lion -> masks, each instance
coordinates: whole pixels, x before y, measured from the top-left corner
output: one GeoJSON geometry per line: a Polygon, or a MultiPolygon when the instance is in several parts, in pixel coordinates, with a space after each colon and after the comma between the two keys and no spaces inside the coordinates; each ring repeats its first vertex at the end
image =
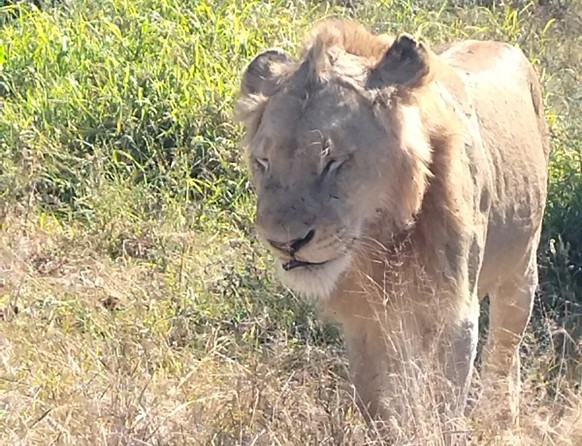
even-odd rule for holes
{"type": "Polygon", "coordinates": [[[276,48],[259,53],[244,70],[235,114],[245,127],[244,144],[257,201],[255,225],[259,238],[273,251],[282,282],[300,294],[316,300],[324,315],[332,317],[342,327],[351,375],[362,407],[373,420],[414,417],[409,389],[415,386],[402,373],[420,377],[430,357],[444,378],[434,385],[438,409],[456,414],[465,412],[477,348],[480,301],[489,296],[489,331],[482,364],[483,401],[493,402],[498,421],[514,426],[519,423],[519,346],[529,321],[538,280],[536,258],[547,194],[549,151],[549,130],[544,116],[541,83],[535,70],[520,49],[503,42],[470,40],[457,42],[438,53],[406,32],[396,37],[373,33],[357,22],[336,19],[322,22],[311,31],[298,60],[276,48]]]}

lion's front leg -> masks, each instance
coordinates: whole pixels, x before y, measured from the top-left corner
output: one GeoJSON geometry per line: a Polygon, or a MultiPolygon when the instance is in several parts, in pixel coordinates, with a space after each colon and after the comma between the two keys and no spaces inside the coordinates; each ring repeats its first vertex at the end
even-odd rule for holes
{"type": "Polygon", "coordinates": [[[433,312],[415,311],[410,308],[402,309],[393,308],[384,316],[344,328],[345,339],[352,378],[357,390],[360,406],[371,419],[379,419],[389,424],[389,428],[398,435],[408,432],[417,432],[419,427],[435,429],[435,433],[447,437],[447,432],[458,430],[458,425],[452,422],[462,417],[470,382],[476,350],[479,307],[478,300],[474,298],[456,311],[451,323],[446,323],[433,312]]]}
{"type": "Polygon", "coordinates": [[[443,412],[456,416],[462,416],[465,408],[471,381],[477,349],[479,313],[479,302],[477,296],[468,297],[466,303],[456,316],[454,322],[445,323],[441,330],[440,336],[434,341],[437,345],[437,368],[441,370],[447,387],[442,396],[443,412]]]}
{"type": "MultiPolygon", "coordinates": [[[[357,392],[357,401],[362,413],[368,421],[374,424],[374,430],[381,433],[383,439],[397,443],[419,433],[418,429],[422,424],[434,425],[434,420],[430,423],[423,423],[434,414],[434,405],[428,401],[429,394],[423,381],[425,372],[418,354],[421,344],[419,336],[407,336],[396,326],[388,328],[373,317],[368,320],[343,328],[348,357],[351,377],[357,392]],[[405,337],[414,342],[404,342],[405,337]]],[[[399,320],[396,314],[394,320],[399,320]]]]}
{"type": "Polygon", "coordinates": [[[379,328],[377,322],[370,322],[367,326],[353,327],[344,331],[347,352],[351,376],[357,392],[357,401],[362,413],[371,420],[387,418],[386,408],[382,403],[382,399],[386,392],[387,350],[381,339],[379,328]]]}
{"type": "Polygon", "coordinates": [[[479,299],[474,295],[463,300],[462,305],[449,311],[435,320],[440,321],[434,328],[433,332],[427,333],[426,342],[430,347],[426,349],[426,362],[432,376],[427,379],[428,386],[432,386],[431,390],[446,444],[465,444],[466,438],[466,430],[464,414],[472,377],[477,349],[479,313],[479,299]]]}

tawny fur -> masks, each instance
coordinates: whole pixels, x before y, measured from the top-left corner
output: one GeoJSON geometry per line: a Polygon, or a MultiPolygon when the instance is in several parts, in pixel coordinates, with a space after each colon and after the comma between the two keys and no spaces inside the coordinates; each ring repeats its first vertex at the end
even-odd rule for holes
{"type": "Polygon", "coordinates": [[[297,291],[317,298],[322,310],[343,326],[352,375],[365,410],[374,418],[414,417],[411,402],[415,397],[402,382],[420,362],[445,378],[435,384],[434,399],[439,411],[457,413],[464,408],[475,355],[479,300],[488,295],[491,302],[490,335],[485,351],[483,405],[493,403],[501,421],[511,425],[518,415],[519,363],[518,346],[529,319],[537,280],[536,253],[545,205],[549,142],[538,75],[519,49],[499,42],[466,41],[453,44],[439,55],[408,37],[376,36],[354,22],[332,21],[317,25],[297,62],[277,53],[259,55],[245,72],[237,114],[247,128],[245,143],[258,198],[256,227],[261,238],[274,250],[280,266],[294,259],[314,264],[279,272],[284,282],[297,291]],[[308,240],[297,250],[291,242],[307,236],[308,240]]]}

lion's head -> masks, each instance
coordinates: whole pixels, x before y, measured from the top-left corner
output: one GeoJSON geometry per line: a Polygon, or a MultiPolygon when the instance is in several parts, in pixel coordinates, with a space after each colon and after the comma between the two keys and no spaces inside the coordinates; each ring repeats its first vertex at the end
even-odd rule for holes
{"type": "Polygon", "coordinates": [[[327,297],[356,254],[374,242],[367,231],[371,223],[379,222],[395,231],[407,226],[419,210],[429,174],[431,149],[416,101],[417,92],[425,90],[433,76],[430,62],[433,55],[429,49],[404,34],[395,40],[383,35],[374,35],[356,24],[332,21],[317,27],[297,62],[280,50],[268,50],[255,57],[244,73],[237,113],[245,125],[250,167],[258,198],[256,227],[259,235],[277,256],[282,279],[287,285],[301,293],[318,297],[327,297]]]}

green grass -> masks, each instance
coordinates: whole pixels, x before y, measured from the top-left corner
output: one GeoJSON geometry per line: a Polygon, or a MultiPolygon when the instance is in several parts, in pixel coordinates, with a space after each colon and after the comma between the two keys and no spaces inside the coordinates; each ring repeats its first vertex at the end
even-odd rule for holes
{"type": "MultiPolygon", "coordinates": [[[[576,383],[571,366],[553,350],[554,318],[577,333],[576,299],[582,300],[582,215],[582,83],[582,10],[575,1],[538,6],[517,1],[514,6],[477,7],[474,2],[354,1],[352,6],[314,1],[170,0],[68,0],[40,10],[26,4],[0,7],[0,380],[0,444],[7,445],[380,444],[376,434],[367,429],[355,405],[337,329],[318,320],[311,306],[289,293],[274,280],[269,256],[255,239],[252,228],[254,201],[238,148],[241,130],[230,117],[243,68],[259,50],[275,45],[294,52],[312,22],[331,15],[351,16],[380,31],[418,33],[435,44],[465,38],[496,38],[520,45],[542,73],[553,140],[550,197],[544,243],[541,249],[544,302],[525,352],[524,445],[579,444],[580,395],[569,391],[576,383]]],[[[421,445],[436,441],[428,428],[421,445]]]]}

